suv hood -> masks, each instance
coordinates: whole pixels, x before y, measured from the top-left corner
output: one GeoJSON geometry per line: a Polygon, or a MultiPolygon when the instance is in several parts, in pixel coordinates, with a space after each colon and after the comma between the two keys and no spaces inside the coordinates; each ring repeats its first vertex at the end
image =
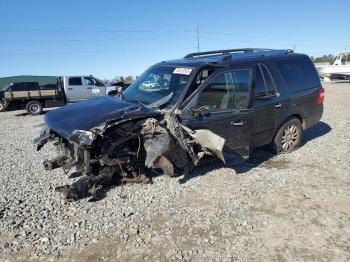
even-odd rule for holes
{"type": "Polygon", "coordinates": [[[139,104],[122,101],[116,98],[109,96],[103,96],[72,104],[67,105],[61,108],[49,112],[45,115],[44,119],[49,129],[66,138],[70,138],[75,130],[81,130],[88,131],[94,128],[99,128],[103,129],[106,124],[110,122],[117,121],[121,119],[130,118],[130,119],[148,117],[158,115],[157,112],[139,104]]]}

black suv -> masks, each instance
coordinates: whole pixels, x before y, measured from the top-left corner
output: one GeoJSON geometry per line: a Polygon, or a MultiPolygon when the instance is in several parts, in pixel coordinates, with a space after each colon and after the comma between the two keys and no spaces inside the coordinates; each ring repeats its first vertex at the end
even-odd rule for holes
{"type": "MultiPolygon", "coordinates": [[[[216,156],[225,161],[223,150],[232,152],[245,159],[248,158],[252,149],[271,144],[276,152],[290,152],[300,146],[303,131],[318,122],[322,118],[324,93],[317,71],[307,55],[294,53],[290,50],[248,49],[232,49],[188,54],[182,59],[161,62],[149,68],[129,87],[118,98],[107,96],[89,100],[60,108],[45,115],[46,126],[36,141],[39,150],[48,140],[57,140],[60,147],[64,149],[63,155],[44,163],[47,170],[62,167],[66,170],[74,166],[85,175],[89,185],[102,185],[117,177],[124,181],[139,181],[140,175],[145,177],[153,169],[159,169],[169,175],[187,172],[204,156],[216,156]]],[[[75,197],[69,189],[77,187],[66,187],[67,196],[75,197]]]]}

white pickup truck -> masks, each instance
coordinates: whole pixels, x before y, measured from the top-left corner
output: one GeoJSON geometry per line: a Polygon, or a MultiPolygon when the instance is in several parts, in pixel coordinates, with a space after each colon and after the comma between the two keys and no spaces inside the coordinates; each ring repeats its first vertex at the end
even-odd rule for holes
{"type": "Polygon", "coordinates": [[[36,82],[22,82],[9,84],[4,90],[0,91],[0,111],[3,111],[9,108],[18,109],[26,109],[29,114],[34,115],[42,114],[43,108],[63,106],[67,103],[76,102],[99,96],[112,95],[116,95],[118,91],[118,86],[108,86],[96,78],[90,75],[91,76],[71,76],[57,77],[57,84],[40,85],[36,82]]]}
{"type": "Polygon", "coordinates": [[[106,86],[103,82],[92,76],[66,76],[60,78],[61,84],[64,88],[67,103],[68,102],[74,102],[87,99],[98,96],[113,95],[116,91],[116,86],[106,86]]]}

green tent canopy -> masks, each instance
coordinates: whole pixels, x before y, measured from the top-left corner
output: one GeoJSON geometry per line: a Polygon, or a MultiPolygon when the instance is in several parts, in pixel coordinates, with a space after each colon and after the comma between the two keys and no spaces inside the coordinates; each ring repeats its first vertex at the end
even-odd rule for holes
{"type": "Polygon", "coordinates": [[[56,84],[57,82],[57,77],[55,76],[34,76],[26,75],[22,75],[20,76],[16,76],[6,77],[0,78],[0,90],[1,90],[7,86],[9,84],[19,82],[37,82],[40,84],[38,85],[52,84],[56,84]]]}

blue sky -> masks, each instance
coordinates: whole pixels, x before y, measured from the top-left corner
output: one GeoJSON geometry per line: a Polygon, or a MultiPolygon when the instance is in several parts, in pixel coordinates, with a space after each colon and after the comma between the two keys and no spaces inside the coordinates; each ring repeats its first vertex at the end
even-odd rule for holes
{"type": "Polygon", "coordinates": [[[141,73],[149,66],[159,61],[181,57],[190,52],[196,51],[196,41],[195,32],[196,22],[199,21],[200,51],[227,48],[252,47],[281,48],[291,48],[295,46],[296,51],[315,56],[350,49],[350,0],[327,1],[323,0],[265,1],[253,1],[213,0],[209,1],[185,0],[154,0],[142,1],[133,0],[123,1],[101,0],[97,1],[69,0],[50,1],[46,0],[0,0],[0,77],[23,74],[44,75],[63,75],[92,74],[100,78],[110,79],[118,75],[136,75],[141,73]]]}

